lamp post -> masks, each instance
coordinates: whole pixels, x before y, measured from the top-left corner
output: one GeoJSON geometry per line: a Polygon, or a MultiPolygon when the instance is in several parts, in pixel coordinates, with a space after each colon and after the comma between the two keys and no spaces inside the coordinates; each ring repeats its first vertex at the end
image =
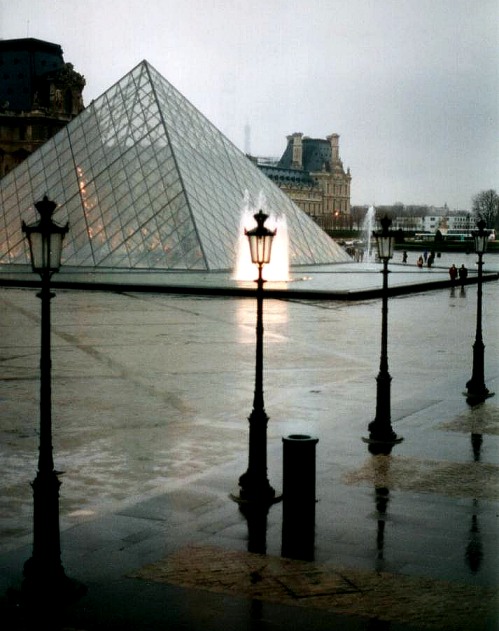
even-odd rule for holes
{"type": "Polygon", "coordinates": [[[466,384],[467,392],[466,392],[468,403],[473,404],[478,403],[493,395],[486,386],[484,380],[484,345],[482,337],[482,281],[483,255],[486,251],[490,230],[485,229],[485,221],[481,218],[477,224],[477,230],[472,231],[472,235],[474,239],[475,251],[478,256],[477,312],[476,323],[476,332],[475,341],[473,347],[473,362],[472,377],[466,384]]]}
{"type": "Polygon", "coordinates": [[[376,417],[368,426],[370,436],[365,442],[393,444],[403,441],[393,430],[391,424],[391,377],[388,370],[388,355],[387,351],[388,339],[388,261],[393,255],[395,239],[395,233],[390,230],[392,220],[386,216],[381,221],[382,231],[373,232],[376,242],[379,258],[383,264],[382,272],[383,276],[382,303],[382,322],[380,368],[377,376],[376,417]]]}
{"type": "Polygon", "coordinates": [[[244,230],[248,239],[252,263],[257,265],[258,270],[257,287],[256,355],[255,385],[252,411],[248,419],[249,423],[249,447],[248,470],[239,477],[240,493],[236,496],[232,496],[236,501],[255,504],[270,504],[276,501],[275,490],[271,487],[267,477],[267,425],[269,419],[264,409],[263,386],[263,291],[264,280],[262,274],[264,265],[270,263],[272,243],[277,230],[271,231],[264,225],[268,216],[260,210],[254,217],[257,223],[256,227],[250,230],[244,230]]]}
{"type": "Polygon", "coordinates": [[[60,226],[52,221],[52,216],[57,204],[45,197],[34,205],[40,216],[38,223],[27,225],[23,220],[22,229],[29,242],[32,270],[41,276],[41,290],[37,295],[41,300],[41,347],[40,370],[40,423],[38,469],[36,477],[32,484],[34,501],[33,542],[32,556],[24,564],[24,579],[22,587],[22,595],[29,601],[49,602],[59,597],[67,598],[70,592],[74,592],[76,583],[66,577],[61,561],[59,517],[59,488],[61,483],[54,468],[52,449],[51,390],[51,345],[50,300],[54,295],[50,290],[50,282],[52,275],[58,271],[60,267],[63,238],[68,230],[68,225],[60,226]]]}

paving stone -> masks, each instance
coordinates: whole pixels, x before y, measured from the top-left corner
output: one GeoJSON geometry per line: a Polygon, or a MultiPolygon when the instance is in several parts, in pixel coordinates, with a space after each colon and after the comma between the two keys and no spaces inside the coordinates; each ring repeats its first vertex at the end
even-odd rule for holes
{"type": "Polygon", "coordinates": [[[148,565],[133,573],[129,577],[150,581],[164,582],[188,587],[311,608],[317,608],[389,622],[407,623],[422,629],[452,629],[456,631],[477,631],[490,628],[491,621],[496,618],[499,589],[489,589],[419,577],[408,577],[382,572],[371,572],[245,552],[237,552],[202,546],[188,546],[159,562],[148,565]]]}

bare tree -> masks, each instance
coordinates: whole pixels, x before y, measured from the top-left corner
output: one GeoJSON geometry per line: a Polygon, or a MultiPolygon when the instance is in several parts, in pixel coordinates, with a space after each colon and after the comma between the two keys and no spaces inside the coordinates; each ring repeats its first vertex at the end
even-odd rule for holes
{"type": "Polygon", "coordinates": [[[394,206],[388,205],[379,205],[381,206],[376,206],[376,215],[377,219],[380,219],[386,215],[387,216],[392,219],[396,218],[396,213],[394,209],[394,206]]]}
{"type": "Polygon", "coordinates": [[[367,213],[367,206],[352,206],[350,215],[351,217],[352,224],[355,225],[358,230],[360,230],[363,222],[367,213]]]}
{"type": "Polygon", "coordinates": [[[406,205],[405,210],[406,208],[406,214],[413,217],[422,217],[426,216],[430,214],[430,209],[425,205],[406,205]]]}
{"type": "Polygon", "coordinates": [[[499,220],[499,196],[495,190],[490,189],[479,193],[473,197],[473,204],[472,211],[477,220],[481,218],[485,221],[488,228],[494,228],[499,220]]]}

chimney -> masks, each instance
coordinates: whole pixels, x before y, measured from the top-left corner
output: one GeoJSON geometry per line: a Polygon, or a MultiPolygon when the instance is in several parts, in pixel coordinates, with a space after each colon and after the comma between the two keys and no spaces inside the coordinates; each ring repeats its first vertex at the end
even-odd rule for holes
{"type": "Polygon", "coordinates": [[[303,160],[302,139],[303,133],[295,133],[287,137],[288,142],[292,141],[292,168],[296,168],[303,169],[303,160]]]}
{"type": "Polygon", "coordinates": [[[327,137],[327,139],[330,143],[331,147],[332,163],[333,164],[340,160],[339,159],[339,138],[340,136],[338,134],[334,133],[327,137]]]}

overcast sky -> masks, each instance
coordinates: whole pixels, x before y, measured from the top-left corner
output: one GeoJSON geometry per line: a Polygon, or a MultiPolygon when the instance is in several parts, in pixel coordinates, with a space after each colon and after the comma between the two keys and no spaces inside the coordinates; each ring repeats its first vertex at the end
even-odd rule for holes
{"type": "Polygon", "coordinates": [[[281,156],[289,133],[299,132],[321,139],[332,133],[340,133],[340,155],[352,174],[352,204],[422,203],[461,209],[470,208],[472,196],[483,189],[499,189],[499,0],[83,0],[0,0],[0,39],[33,37],[62,45],[65,60],[86,77],[85,105],[102,93],[145,58],[239,148],[260,156],[281,156]],[[245,132],[245,125],[250,127],[249,142],[245,132]]]}

